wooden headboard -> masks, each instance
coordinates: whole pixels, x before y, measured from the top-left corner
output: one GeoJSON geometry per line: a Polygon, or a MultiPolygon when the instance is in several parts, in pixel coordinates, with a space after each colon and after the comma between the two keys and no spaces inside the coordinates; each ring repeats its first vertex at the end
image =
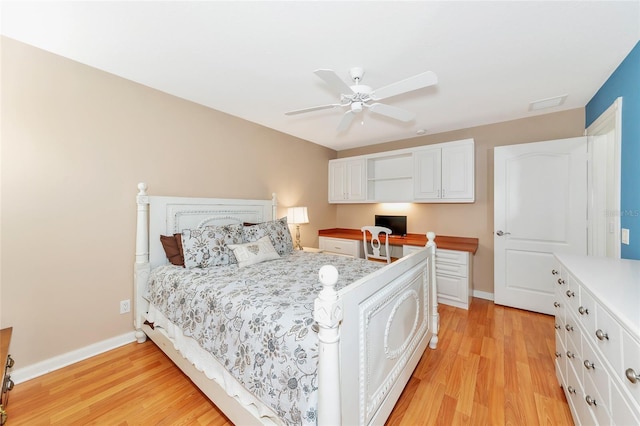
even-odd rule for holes
{"type": "Polygon", "coordinates": [[[149,196],[149,260],[151,268],[167,263],[166,256],[159,238],[160,235],[172,235],[180,232],[184,229],[192,229],[210,225],[220,225],[248,223],[257,223],[275,219],[277,205],[275,193],[270,200],[253,200],[231,199],[169,197],[149,196]]]}
{"type": "Polygon", "coordinates": [[[154,196],[147,195],[147,185],[140,182],[136,199],[137,205],[136,253],[134,295],[134,324],[137,330],[136,337],[139,342],[144,341],[144,333],[139,331],[149,303],[142,297],[150,271],[154,268],[168,262],[160,240],[160,235],[172,235],[186,229],[191,229],[208,225],[223,225],[247,222],[256,223],[277,219],[277,203],[276,194],[272,193],[272,198],[268,200],[201,198],[154,196]]]}

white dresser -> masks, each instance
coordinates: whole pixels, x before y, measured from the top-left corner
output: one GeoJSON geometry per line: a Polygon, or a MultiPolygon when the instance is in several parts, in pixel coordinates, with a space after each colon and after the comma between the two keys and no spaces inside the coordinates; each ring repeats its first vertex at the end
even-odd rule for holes
{"type": "Polygon", "coordinates": [[[567,398],[576,425],[640,425],[640,261],[557,254],[555,267],[551,272],[555,285],[556,373],[567,398]]]}

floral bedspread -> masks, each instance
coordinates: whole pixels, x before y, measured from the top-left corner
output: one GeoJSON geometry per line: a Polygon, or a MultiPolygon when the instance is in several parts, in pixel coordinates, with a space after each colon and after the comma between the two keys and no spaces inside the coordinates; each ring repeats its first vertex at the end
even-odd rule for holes
{"type": "Polygon", "coordinates": [[[148,295],[150,302],[174,324],[182,328],[184,334],[197,340],[201,346],[215,357],[251,392],[274,410],[286,424],[315,424],[317,416],[317,382],[318,350],[317,333],[313,331],[313,301],[322,288],[317,273],[322,265],[330,264],[335,265],[340,273],[337,290],[380,268],[383,264],[331,254],[295,252],[276,260],[240,268],[235,264],[203,269],[187,269],[171,265],[161,266],[153,271],[149,279],[148,295]]]}

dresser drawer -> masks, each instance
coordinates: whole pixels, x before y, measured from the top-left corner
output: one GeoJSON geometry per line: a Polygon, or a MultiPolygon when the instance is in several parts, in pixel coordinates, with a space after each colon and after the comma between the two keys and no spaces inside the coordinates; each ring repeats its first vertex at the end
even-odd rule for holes
{"type": "Polygon", "coordinates": [[[623,349],[622,353],[623,357],[622,366],[621,370],[617,371],[616,372],[621,379],[625,387],[638,405],[640,406],[640,343],[632,338],[630,334],[625,330],[623,330],[622,337],[623,349]],[[633,377],[635,373],[636,378],[634,384],[633,377]],[[627,378],[627,370],[633,370],[628,372],[629,376],[627,378]]]}
{"type": "Polygon", "coordinates": [[[607,373],[606,366],[587,341],[583,341],[582,354],[582,371],[584,379],[584,385],[585,397],[589,396],[597,402],[590,406],[592,413],[600,424],[611,424],[609,417],[610,409],[610,377],[607,373]]]}
{"type": "Polygon", "coordinates": [[[595,330],[596,304],[594,300],[590,294],[584,289],[580,287],[579,300],[579,305],[577,309],[575,309],[574,313],[587,332],[591,330],[595,330]]]}
{"type": "Polygon", "coordinates": [[[622,357],[621,352],[622,348],[621,335],[621,330],[620,326],[604,308],[598,304],[596,307],[596,316],[595,329],[588,330],[588,336],[593,345],[599,349],[610,364],[614,371],[622,371],[622,357]]]}
{"type": "Polygon", "coordinates": [[[468,264],[468,260],[469,256],[467,252],[458,251],[442,249],[436,249],[436,266],[440,263],[450,263],[462,265],[466,268],[468,264]]]}
{"type": "Polygon", "coordinates": [[[329,252],[361,258],[363,257],[362,244],[360,241],[327,237],[319,237],[319,249],[329,252]]]}
{"type": "Polygon", "coordinates": [[[444,262],[439,262],[436,258],[436,270],[438,274],[443,274],[452,275],[458,277],[467,277],[468,273],[467,274],[467,269],[468,269],[466,265],[446,263],[444,262]]]}
{"type": "Polygon", "coordinates": [[[618,387],[612,385],[611,392],[611,410],[612,416],[615,420],[616,424],[621,425],[640,425],[640,410],[637,405],[633,408],[631,403],[623,395],[618,387]]]}

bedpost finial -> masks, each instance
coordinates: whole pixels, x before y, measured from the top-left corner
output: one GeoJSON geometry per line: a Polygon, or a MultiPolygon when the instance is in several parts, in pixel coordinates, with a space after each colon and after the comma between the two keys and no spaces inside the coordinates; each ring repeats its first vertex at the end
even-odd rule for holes
{"type": "Polygon", "coordinates": [[[320,268],[319,273],[319,277],[320,281],[324,286],[328,286],[333,287],[337,282],[339,274],[337,269],[332,265],[325,265],[320,268]]]}
{"type": "Polygon", "coordinates": [[[139,194],[137,195],[147,195],[146,191],[148,187],[146,183],[140,182],[142,183],[138,183],[137,187],[139,191],[139,194]]]}
{"type": "Polygon", "coordinates": [[[426,246],[429,246],[434,245],[435,247],[435,241],[436,235],[434,232],[430,231],[426,233],[427,241],[428,239],[426,246]]]}

